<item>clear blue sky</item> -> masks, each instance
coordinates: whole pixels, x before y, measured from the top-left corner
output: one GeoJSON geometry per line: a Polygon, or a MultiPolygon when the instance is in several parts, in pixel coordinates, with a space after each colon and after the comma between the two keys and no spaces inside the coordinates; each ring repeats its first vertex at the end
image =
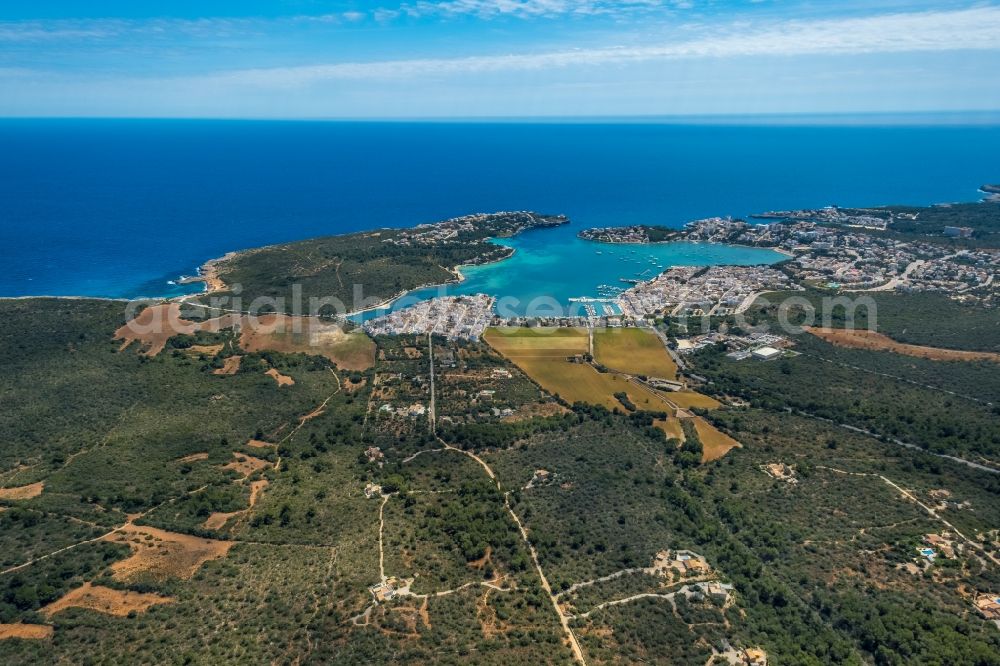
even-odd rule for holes
{"type": "Polygon", "coordinates": [[[0,116],[110,116],[292,118],[490,117],[910,112],[1000,110],[1000,3],[905,0],[547,0],[169,0],[4,0],[0,5],[0,116]]]}

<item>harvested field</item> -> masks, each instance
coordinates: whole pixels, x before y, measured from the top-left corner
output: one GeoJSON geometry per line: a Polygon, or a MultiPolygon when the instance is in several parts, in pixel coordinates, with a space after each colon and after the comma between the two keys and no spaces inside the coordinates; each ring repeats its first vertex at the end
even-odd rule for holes
{"type": "Polygon", "coordinates": [[[271,466],[271,462],[237,452],[233,452],[234,460],[226,464],[222,469],[231,469],[236,471],[245,478],[259,471],[267,468],[271,466]]]}
{"type": "Polygon", "coordinates": [[[277,369],[271,368],[265,374],[274,379],[279,387],[291,386],[296,383],[292,377],[279,373],[277,369]]]}
{"type": "Polygon", "coordinates": [[[205,562],[224,557],[235,544],[231,542],[209,539],[162,530],[146,526],[129,525],[104,538],[108,541],[128,545],[133,552],[129,558],[114,563],[111,567],[114,579],[124,581],[142,577],[150,577],[155,579],[178,578],[186,579],[191,577],[205,562]]]}
{"type": "Polygon", "coordinates": [[[742,446],[736,440],[722,432],[699,416],[693,419],[695,429],[703,447],[702,463],[710,462],[723,458],[730,450],[742,446]]]}
{"type": "Polygon", "coordinates": [[[684,434],[680,421],[676,418],[669,418],[665,420],[660,419],[654,420],[654,426],[660,429],[664,432],[668,439],[671,438],[679,440],[682,442],[686,440],[684,434]]]}
{"type": "Polygon", "coordinates": [[[611,369],[629,374],[666,379],[675,379],[677,372],[676,366],[657,335],[650,330],[635,328],[608,328],[594,330],[594,349],[595,361],[611,369]]]}
{"type": "Polygon", "coordinates": [[[883,334],[866,330],[851,330],[811,327],[805,327],[807,332],[828,342],[838,346],[876,351],[886,351],[898,354],[938,361],[979,361],[984,360],[1000,362],[1000,353],[990,352],[979,352],[947,349],[901,343],[883,334]]]}
{"type": "Polygon", "coordinates": [[[664,392],[660,394],[669,402],[682,409],[698,408],[712,410],[717,409],[721,407],[721,403],[713,398],[693,391],[679,391],[675,392],[664,392]]]}
{"type": "Polygon", "coordinates": [[[581,402],[601,405],[609,409],[625,409],[614,393],[625,392],[640,409],[656,411],[670,409],[668,404],[650,404],[650,400],[658,400],[655,396],[631,384],[625,377],[612,373],[601,373],[588,363],[570,361],[569,358],[587,353],[589,348],[588,330],[579,328],[545,329],[493,329],[486,331],[483,339],[515,364],[548,392],[570,403],[581,402]]]}
{"type": "Polygon", "coordinates": [[[0,500],[25,500],[34,498],[38,496],[43,492],[44,486],[44,482],[38,482],[33,484],[23,486],[7,488],[0,488],[0,500]]]}
{"type": "Polygon", "coordinates": [[[570,356],[574,354],[585,354],[589,352],[589,334],[586,328],[541,328],[489,328],[484,334],[483,339],[498,351],[509,358],[525,356],[538,358],[570,356]]]}
{"type": "Polygon", "coordinates": [[[226,328],[230,328],[240,321],[240,316],[230,314],[200,322],[185,320],[181,314],[181,305],[177,303],[166,303],[148,307],[141,312],[139,316],[119,328],[115,333],[114,340],[124,340],[120,350],[124,350],[137,340],[143,347],[143,354],[147,356],[155,356],[161,352],[170,338],[179,335],[190,335],[200,331],[218,331],[226,328]]]}
{"type": "Polygon", "coordinates": [[[15,624],[0,624],[0,640],[14,639],[31,640],[41,640],[50,638],[53,635],[54,629],[51,625],[42,625],[17,623],[15,624]]]}
{"type": "Polygon", "coordinates": [[[176,461],[182,463],[187,463],[207,460],[209,458],[209,454],[206,452],[199,453],[195,453],[181,458],[176,461]]]}
{"type": "Polygon", "coordinates": [[[240,339],[240,347],[249,352],[269,350],[288,353],[301,353],[323,356],[334,362],[339,368],[359,371],[371,368],[374,364],[375,344],[363,331],[345,332],[339,325],[323,322],[316,318],[298,317],[283,315],[263,315],[252,325],[244,325],[240,339]]]}
{"type": "Polygon", "coordinates": [[[664,398],[664,394],[658,391],[652,390],[647,387],[638,380],[632,380],[629,385],[628,395],[639,410],[643,411],[660,412],[664,412],[671,416],[676,416],[676,411],[674,406],[664,398]]]}
{"type": "Polygon", "coordinates": [[[631,388],[626,380],[613,374],[601,374],[588,364],[572,363],[560,358],[537,358],[513,357],[512,361],[547,391],[570,403],[581,402],[602,405],[610,409],[618,408],[623,409],[621,404],[613,394],[631,388]]]}
{"type": "Polygon", "coordinates": [[[234,355],[224,359],[222,368],[218,368],[213,371],[213,375],[226,375],[224,376],[234,375],[239,371],[242,359],[242,356],[234,355]]]}
{"type": "Polygon", "coordinates": [[[39,612],[48,617],[70,608],[82,608],[120,617],[126,617],[132,612],[144,612],[154,605],[172,603],[176,599],[159,595],[119,590],[85,583],[84,585],[73,590],[56,601],[42,608],[39,612]]]}

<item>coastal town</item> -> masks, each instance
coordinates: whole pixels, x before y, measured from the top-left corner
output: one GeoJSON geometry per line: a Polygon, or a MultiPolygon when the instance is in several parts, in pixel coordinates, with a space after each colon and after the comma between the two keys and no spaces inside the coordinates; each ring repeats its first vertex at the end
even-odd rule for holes
{"type": "Polygon", "coordinates": [[[482,231],[488,230],[493,237],[511,237],[529,228],[558,226],[569,222],[563,215],[542,215],[525,211],[510,212],[480,213],[462,216],[439,222],[421,224],[398,232],[383,239],[384,243],[408,247],[431,246],[436,247],[485,241],[482,231]]]}
{"type": "Polygon", "coordinates": [[[482,293],[470,296],[446,297],[432,299],[386,315],[372,319],[365,323],[364,328],[371,335],[437,334],[450,339],[478,340],[494,318],[493,307],[495,299],[482,293]]]}
{"type": "MultiPolygon", "coordinates": [[[[692,221],[680,231],[642,225],[584,230],[579,237],[605,243],[639,244],[657,242],[654,238],[769,248],[786,255],[789,259],[774,266],[675,266],[641,279],[622,279],[632,285],[625,289],[602,284],[597,297],[574,297],[564,316],[498,318],[492,311],[493,300],[488,295],[437,298],[367,322],[364,327],[372,334],[436,333],[450,338],[478,339],[487,326],[643,326],[656,317],[720,317],[744,313],[759,296],[770,291],[792,291],[818,287],[844,293],[883,292],[939,292],[954,299],[995,306],[1000,298],[996,280],[1000,250],[974,247],[957,248],[921,240],[906,240],[878,234],[898,219],[912,220],[915,213],[888,214],[880,209],[840,209],[831,207],[814,211],[784,211],[761,214],[762,218],[780,221],[755,224],[726,216],[692,221]]],[[[493,219],[487,215],[477,215],[419,227],[396,238],[392,242],[424,243],[449,242],[493,219]]],[[[516,220],[534,226],[537,216],[502,218],[515,234],[516,220]]],[[[966,237],[968,229],[945,227],[945,237],[966,237]]],[[[543,218],[552,224],[564,222],[564,218],[543,218]]]]}
{"type": "MultiPolygon", "coordinates": [[[[994,249],[956,248],[919,240],[905,240],[866,233],[866,230],[884,230],[893,220],[870,215],[847,215],[833,208],[819,211],[796,211],[764,214],[772,217],[789,216],[781,221],[754,225],[734,218],[712,218],[688,223],[684,236],[687,240],[716,243],[731,243],[771,248],[788,253],[792,258],[782,266],[795,281],[804,284],[848,291],[940,292],[961,300],[977,299],[983,302],[995,301],[994,277],[1000,260],[1000,252],[994,249]]],[[[968,236],[972,230],[962,227],[945,227],[944,236],[954,238],[968,236]]]]}
{"type": "Polygon", "coordinates": [[[766,267],[716,266],[706,268],[694,267],[675,267],[648,281],[638,283],[620,295],[616,301],[625,316],[635,318],[644,318],[651,315],[666,315],[721,316],[745,311],[760,292],[791,288],[791,279],[779,270],[766,267]]]}

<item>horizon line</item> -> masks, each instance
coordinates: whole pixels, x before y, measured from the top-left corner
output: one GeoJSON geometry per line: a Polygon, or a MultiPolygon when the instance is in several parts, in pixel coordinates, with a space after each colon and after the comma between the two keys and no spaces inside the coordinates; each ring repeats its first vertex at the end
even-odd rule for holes
{"type": "Polygon", "coordinates": [[[184,121],[321,123],[422,124],[557,124],[677,124],[706,125],[710,124],[837,125],[972,125],[981,126],[1000,125],[1000,109],[970,109],[965,110],[907,111],[825,111],[758,113],[567,115],[551,114],[534,115],[414,116],[202,116],[134,115],[0,115],[0,121],[128,121],[184,121]]]}

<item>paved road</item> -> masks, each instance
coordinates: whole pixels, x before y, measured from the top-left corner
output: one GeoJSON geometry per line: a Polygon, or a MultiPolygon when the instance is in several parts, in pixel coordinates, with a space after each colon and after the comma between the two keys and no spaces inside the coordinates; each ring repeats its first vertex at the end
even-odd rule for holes
{"type": "Polygon", "coordinates": [[[430,400],[428,414],[432,434],[436,434],[435,398],[435,376],[433,348],[432,334],[428,333],[428,339],[430,366],[430,400]]]}

